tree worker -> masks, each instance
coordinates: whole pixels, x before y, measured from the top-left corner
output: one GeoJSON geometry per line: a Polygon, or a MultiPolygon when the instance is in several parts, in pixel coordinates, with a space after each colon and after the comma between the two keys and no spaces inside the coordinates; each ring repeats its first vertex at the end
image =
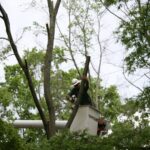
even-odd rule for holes
{"type": "Polygon", "coordinates": [[[105,135],[107,132],[107,128],[106,130],[107,123],[105,119],[103,118],[105,117],[102,117],[98,119],[98,126],[97,133],[98,137],[100,135],[105,135]]]}
{"type": "MultiPolygon", "coordinates": [[[[73,79],[72,82],[72,88],[68,94],[67,99],[68,99],[73,103],[75,103],[76,99],[77,100],[79,93],[81,82],[81,80],[75,79],[73,79]]],[[[89,87],[89,83],[87,77],[83,77],[82,80],[84,80],[84,87],[80,102],[80,105],[92,105],[92,101],[88,93],[87,92],[89,87]]]]}

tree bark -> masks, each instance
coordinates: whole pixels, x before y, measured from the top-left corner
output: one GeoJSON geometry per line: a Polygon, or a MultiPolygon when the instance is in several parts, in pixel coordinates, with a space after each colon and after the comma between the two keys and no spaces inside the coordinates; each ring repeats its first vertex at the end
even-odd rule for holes
{"type": "Polygon", "coordinates": [[[48,5],[49,13],[50,26],[46,25],[47,31],[47,35],[48,37],[47,48],[44,63],[44,94],[46,102],[48,109],[49,114],[48,131],[48,138],[49,138],[54,135],[56,130],[55,127],[55,111],[52,99],[51,90],[51,80],[50,76],[51,66],[53,52],[54,42],[55,30],[56,18],[59,7],[61,0],[57,0],[55,7],[54,8],[53,1],[49,0],[47,0],[48,5]]]}

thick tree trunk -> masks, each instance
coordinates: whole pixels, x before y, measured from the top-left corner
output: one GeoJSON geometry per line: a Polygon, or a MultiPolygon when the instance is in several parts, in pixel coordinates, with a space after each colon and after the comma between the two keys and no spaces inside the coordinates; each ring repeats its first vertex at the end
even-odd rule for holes
{"type": "Polygon", "coordinates": [[[50,76],[51,66],[53,52],[54,42],[55,30],[56,18],[58,10],[61,0],[57,0],[55,7],[53,6],[53,2],[51,0],[47,0],[49,12],[50,26],[46,25],[47,31],[48,40],[46,53],[45,57],[44,66],[44,92],[45,98],[47,105],[49,114],[48,131],[48,138],[49,138],[54,135],[56,130],[55,127],[55,111],[52,99],[51,92],[51,80],[50,76]]]}

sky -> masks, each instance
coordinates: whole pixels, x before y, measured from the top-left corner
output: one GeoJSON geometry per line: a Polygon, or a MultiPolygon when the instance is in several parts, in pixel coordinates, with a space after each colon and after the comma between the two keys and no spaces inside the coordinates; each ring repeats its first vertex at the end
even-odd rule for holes
{"type": "MultiPolygon", "coordinates": [[[[116,85],[122,98],[128,97],[136,95],[139,91],[134,87],[126,81],[122,73],[123,71],[121,67],[122,67],[125,50],[123,46],[115,41],[117,40],[113,38],[113,34],[114,28],[115,30],[118,25],[119,21],[112,15],[108,13],[107,14],[102,20],[103,28],[101,35],[101,40],[109,39],[109,44],[108,42],[107,48],[109,49],[104,58],[102,62],[101,75],[103,87],[107,87],[113,84],[116,85]]],[[[33,7],[35,4],[36,0],[12,0],[14,1],[6,0],[0,0],[0,2],[5,9],[8,14],[10,20],[11,28],[12,33],[15,40],[16,39],[21,35],[23,27],[32,26],[34,21],[38,21],[41,25],[45,26],[45,25],[48,21],[48,17],[47,12],[39,7],[33,8],[29,7],[30,3],[33,7]]],[[[40,36],[37,38],[34,37],[33,33],[29,32],[24,34],[22,39],[21,39],[17,45],[19,50],[19,52],[22,56],[24,48],[25,49],[29,49],[33,47],[46,48],[46,39],[44,36],[40,36]]],[[[127,77],[138,86],[143,86],[147,84],[144,78],[140,79],[141,73],[142,72],[137,72],[135,76],[131,75],[127,77]]],[[[59,11],[58,17],[60,26],[61,26],[62,31],[66,26],[65,15],[65,11],[61,8],[59,11]]],[[[93,53],[92,55],[91,53],[91,60],[95,66],[95,67],[99,67],[97,61],[99,57],[97,53],[93,53]]],[[[4,79],[3,62],[1,62],[0,65],[0,81],[1,83],[4,79]]],[[[5,32],[2,32],[6,29],[5,28],[2,21],[0,19],[0,37],[5,36],[5,32]]],[[[14,64],[16,63],[16,59],[12,56],[5,61],[6,64],[14,64]]],[[[67,70],[67,69],[71,68],[73,64],[71,62],[69,63],[65,63],[62,67],[67,70]]],[[[56,40],[55,42],[56,46],[60,42],[56,40]]],[[[56,32],[56,37],[57,39],[58,33],[58,32],[56,32]]],[[[93,70],[92,74],[95,75],[93,70]]],[[[42,3],[42,1],[38,0],[39,1],[42,3]]]]}

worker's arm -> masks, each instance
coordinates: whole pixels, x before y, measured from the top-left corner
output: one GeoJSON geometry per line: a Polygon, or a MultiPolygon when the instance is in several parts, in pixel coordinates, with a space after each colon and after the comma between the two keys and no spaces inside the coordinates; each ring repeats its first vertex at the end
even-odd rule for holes
{"type": "Polygon", "coordinates": [[[74,103],[76,98],[75,95],[75,90],[73,88],[68,94],[66,97],[66,99],[72,103],[74,103]]]}

